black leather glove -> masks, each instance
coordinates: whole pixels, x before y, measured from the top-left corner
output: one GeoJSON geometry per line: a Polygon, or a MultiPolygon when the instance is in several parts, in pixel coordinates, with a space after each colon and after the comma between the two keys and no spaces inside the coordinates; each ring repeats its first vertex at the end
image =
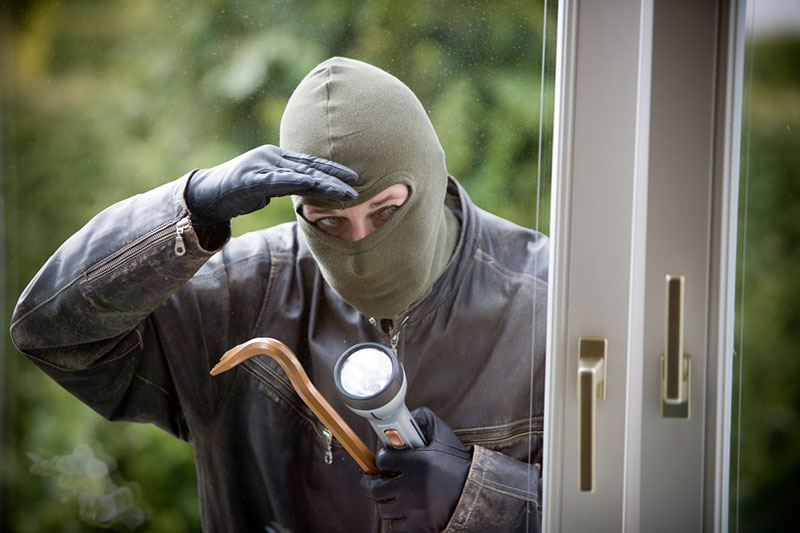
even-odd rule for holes
{"type": "Polygon", "coordinates": [[[386,447],[377,453],[376,463],[382,475],[363,474],[360,484],[368,497],[376,502],[379,516],[383,519],[392,521],[392,530],[400,533],[441,531],[446,527],[458,502],[470,468],[472,453],[461,442],[449,427],[429,409],[422,407],[411,412],[425,436],[427,444],[424,448],[398,450],[386,447]]]}
{"type": "Polygon", "coordinates": [[[197,170],[192,174],[185,192],[185,199],[195,225],[212,225],[227,222],[234,217],[256,211],[266,206],[271,198],[295,194],[323,198],[354,199],[358,193],[347,183],[353,183],[357,177],[356,173],[343,165],[317,157],[288,151],[272,145],[263,145],[215,167],[197,170]]]}

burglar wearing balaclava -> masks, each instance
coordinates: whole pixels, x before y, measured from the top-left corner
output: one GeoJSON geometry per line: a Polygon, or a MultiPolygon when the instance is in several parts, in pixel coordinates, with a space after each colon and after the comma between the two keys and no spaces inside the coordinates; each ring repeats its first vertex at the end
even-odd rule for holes
{"type": "MultiPolygon", "coordinates": [[[[293,195],[299,227],[324,279],[340,297],[362,313],[381,322],[400,318],[412,305],[425,297],[449,260],[456,245],[459,222],[445,204],[447,177],[444,152],[424,109],[414,94],[400,81],[381,70],[361,62],[336,57],[319,65],[299,84],[288,103],[281,124],[281,148],[318,157],[349,167],[358,177],[350,183],[356,193],[333,198],[313,192],[293,195]],[[359,240],[347,241],[332,235],[304,218],[302,207],[308,205],[340,211],[367,202],[396,183],[408,186],[408,199],[379,229],[359,240]]],[[[460,495],[470,464],[471,455],[445,423],[428,410],[418,412],[422,428],[428,429],[428,446],[420,450],[408,451],[382,450],[376,459],[383,476],[365,476],[361,483],[369,496],[376,501],[379,514],[385,520],[402,520],[396,531],[436,531],[444,529],[460,495]]],[[[192,211],[207,217],[206,198],[211,199],[217,211],[225,200],[223,209],[232,211],[215,215],[213,219],[226,219],[230,213],[250,210],[250,201],[263,199],[264,193],[253,194],[248,174],[242,172],[241,186],[218,179],[221,173],[215,170],[193,177],[187,196],[192,211]],[[235,206],[240,198],[243,208],[235,206]]],[[[260,151],[250,154],[255,160],[260,151]]],[[[297,156],[283,156],[298,161],[297,156]]]]}
{"type": "Polygon", "coordinates": [[[215,167],[194,170],[180,179],[107,208],[59,248],[21,296],[12,320],[11,336],[18,348],[73,394],[109,419],[151,422],[194,445],[204,531],[539,531],[540,516],[547,238],[480,210],[447,172],[444,153],[426,111],[411,90],[388,72],[359,61],[334,57],[313,68],[289,99],[281,122],[279,146],[263,145],[215,167]],[[405,367],[408,385],[407,402],[427,444],[417,449],[383,449],[368,424],[338,401],[331,372],[340,353],[359,342],[379,342],[392,349],[405,367]],[[216,378],[207,374],[225,350],[255,337],[276,337],[293,349],[316,386],[364,441],[376,448],[379,475],[364,474],[314,415],[303,405],[274,361],[255,358],[216,378]],[[291,196],[297,221],[230,239],[230,219],[263,208],[279,196],[291,196]]]}

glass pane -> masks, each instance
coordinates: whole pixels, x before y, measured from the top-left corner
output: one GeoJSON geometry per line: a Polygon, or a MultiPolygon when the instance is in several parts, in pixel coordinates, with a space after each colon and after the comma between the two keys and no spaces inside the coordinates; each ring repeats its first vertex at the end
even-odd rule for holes
{"type": "MultiPolygon", "coordinates": [[[[281,114],[294,87],[313,66],[333,54],[351,57],[380,66],[406,83],[417,95],[430,116],[446,153],[448,167],[478,206],[521,225],[548,233],[556,18],[556,0],[497,2],[482,0],[436,2],[218,1],[57,2],[33,0],[12,2],[0,12],[2,145],[4,324],[8,323],[18,295],[51,253],[89,219],[108,205],[176,179],[193,168],[209,167],[265,143],[277,144],[281,114]]],[[[87,531],[96,526],[142,527],[154,531],[197,531],[200,527],[192,447],[148,425],[109,423],[69,395],[19,355],[7,337],[2,346],[3,424],[0,529],[20,531],[87,531]],[[104,517],[96,515],[109,500],[90,502],[80,496],[85,483],[100,483],[122,491],[115,511],[104,517]]],[[[289,199],[276,199],[269,208],[234,220],[232,232],[236,235],[295,219],[289,199]]]]}
{"type": "Polygon", "coordinates": [[[736,350],[733,405],[730,525],[732,531],[787,531],[795,528],[797,481],[800,476],[800,355],[797,342],[800,329],[800,145],[800,5],[795,1],[753,0],[748,6],[745,62],[740,194],[736,330],[736,350]]]}

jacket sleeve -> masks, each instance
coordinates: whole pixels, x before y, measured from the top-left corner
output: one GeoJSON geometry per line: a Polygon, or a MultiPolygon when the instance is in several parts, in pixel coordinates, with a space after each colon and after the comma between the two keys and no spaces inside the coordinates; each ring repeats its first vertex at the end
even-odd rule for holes
{"type": "MultiPolygon", "coordinates": [[[[185,316],[184,328],[203,327],[198,313],[165,304],[194,274],[214,252],[202,249],[191,226],[183,196],[186,177],[111,206],[96,216],[60,247],[41,269],[22,294],[12,316],[11,337],[18,349],[66,389],[106,418],[152,422],[182,439],[190,439],[173,378],[176,363],[167,359],[164,333],[185,316]]],[[[181,347],[184,362],[195,346],[181,347]]],[[[191,303],[194,295],[186,294],[186,306],[191,303]]],[[[208,368],[197,369],[207,376],[208,368]]]]}
{"type": "Polygon", "coordinates": [[[541,468],[539,464],[528,464],[514,459],[499,452],[493,451],[480,446],[475,446],[470,470],[459,501],[446,529],[445,533],[494,531],[521,532],[541,532],[541,468]]]}

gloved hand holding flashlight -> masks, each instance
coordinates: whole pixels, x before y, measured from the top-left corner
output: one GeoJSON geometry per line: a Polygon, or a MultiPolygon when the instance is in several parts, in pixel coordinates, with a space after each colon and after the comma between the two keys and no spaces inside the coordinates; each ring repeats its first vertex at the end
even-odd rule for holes
{"type": "Polygon", "coordinates": [[[379,344],[364,343],[352,347],[343,353],[334,367],[334,379],[342,399],[348,407],[368,420],[385,446],[377,455],[376,463],[381,475],[363,474],[361,484],[368,497],[375,501],[381,518],[392,522],[392,530],[399,532],[440,531],[445,528],[458,502],[470,468],[472,455],[447,424],[427,408],[418,408],[411,414],[405,404],[407,384],[403,368],[393,351],[379,344]]]}
{"type": "Polygon", "coordinates": [[[392,521],[392,531],[404,533],[428,531],[442,531],[447,525],[456,507],[470,469],[472,454],[462,443],[447,424],[426,407],[415,409],[412,413],[428,444],[423,447],[398,450],[387,446],[377,454],[376,461],[381,475],[362,475],[361,486],[369,498],[375,501],[381,519],[392,521]]]}

